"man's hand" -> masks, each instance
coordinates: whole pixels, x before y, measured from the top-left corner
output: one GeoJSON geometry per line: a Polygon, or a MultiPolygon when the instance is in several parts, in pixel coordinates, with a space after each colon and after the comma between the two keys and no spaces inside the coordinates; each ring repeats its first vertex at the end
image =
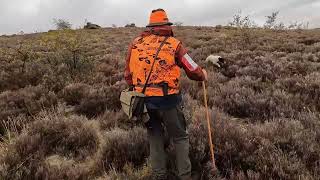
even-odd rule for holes
{"type": "Polygon", "coordinates": [[[204,69],[202,69],[202,71],[204,75],[204,81],[207,81],[208,79],[208,75],[206,70],[204,69]]]}

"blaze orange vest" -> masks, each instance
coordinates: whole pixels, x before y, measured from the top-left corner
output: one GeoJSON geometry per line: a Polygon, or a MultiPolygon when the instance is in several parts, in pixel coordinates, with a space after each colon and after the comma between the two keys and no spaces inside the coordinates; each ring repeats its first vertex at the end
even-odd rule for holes
{"type": "MultiPolygon", "coordinates": [[[[178,40],[173,37],[169,37],[161,49],[159,53],[153,68],[152,73],[146,88],[145,95],[148,96],[162,96],[174,94],[179,94],[180,67],[176,65],[175,56],[177,48],[180,43],[178,40]]],[[[135,87],[135,91],[141,92],[148,76],[157,51],[161,43],[165,37],[161,36],[154,35],[150,35],[145,37],[139,37],[134,40],[132,49],[131,54],[129,66],[132,76],[133,84],[135,87]]]]}

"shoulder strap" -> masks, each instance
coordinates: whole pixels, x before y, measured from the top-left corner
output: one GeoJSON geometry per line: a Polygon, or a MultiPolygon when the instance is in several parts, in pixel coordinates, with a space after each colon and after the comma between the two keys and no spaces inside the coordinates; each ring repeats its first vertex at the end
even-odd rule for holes
{"type": "Polygon", "coordinates": [[[148,76],[142,91],[143,95],[145,93],[147,86],[148,83],[152,73],[154,65],[161,49],[169,37],[170,36],[166,36],[165,38],[161,43],[155,55],[153,63],[151,67],[150,72],[148,76]]]}

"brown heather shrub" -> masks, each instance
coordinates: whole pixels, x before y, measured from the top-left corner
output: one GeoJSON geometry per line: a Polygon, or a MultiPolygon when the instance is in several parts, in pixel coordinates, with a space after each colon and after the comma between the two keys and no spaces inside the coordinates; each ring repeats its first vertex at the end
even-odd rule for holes
{"type": "Polygon", "coordinates": [[[107,174],[103,175],[103,176],[96,179],[97,180],[115,180],[113,179],[122,180],[148,180],[152,179],[151,174],[151,167],[144,165],[143,168],[139,169],[136,169],[134,166],[130,165],[125,165],[124,169],[123,167],[123,172],[117,172],[116,170],[112,170],[107,174]]]}
{"type": "MultiPolygon", "coordinates": [[[[6,121],[10,117],[15,117],[21,115],[34,115],[43,109],[51,107],[57,104],[57,99],[56,95],[52,92],[48,91],[48,90],[41,86],[30,86],[24,88],[17,91],[6,91],[0,94],[0,121],[6,121]]],[[[6,122],[2,122],[0,128],[2,132],[4,127],[2,125],[6,122]]]]}
{"type": "Polygon", "coordinates": [[[107,109],[101,116],[97,117],[97,119],[100,123],[101,129],[106,130],[110,130],[115,128],[128,129],[129,129],[137,125],[136,123],[129,120],[128,119],[127,115],[121,110],[119,111],[109,110],[107,109]]]}
{"type": "Polygon", "coordinates": [[[63,64],[59,64],[59,65],[51,67],[43,77],[43,81],[42,84],[47,88],[56,93],[57,93],[63,89],[71,80],[70,74],[68,73],[68,69],[67,65],[63,64]]]}
{"type": "MultiPolygon", "coordinates": [[[[212,110],[211,113],[213,129],[213,133],[215,148],[216,162],[220,172],[219,174],[234,179],[238,173],[244,172],[244,177],[250,176],[267,178],[271,177],[277,179],[295,179],[299,177],[303,177],[309,179],[319,174],[319,168],[318,163],[320,147],[318,141],[314,135],[315,131],[310,131],[310,129],[303,127],[300,121],[294,120],[289,121],[285,119],[276,120],[260,124],[252,125],[242,123],[237,119],[230,118],[222,114],[215,110],[212,110]]],[[[198,167],[204,176],[208,175],[207,163],[210,159],[204,109],[197,109],[194,119],[194,123],[189,126],[190,139],[191,145],[191,158],[194,168],[198,167]]]]}
{"type": "Polygon", "coordinates": [[[229,114],[236,117],[243,118],[270,118],[280,116],[291,116],[292,110],[290,106],[288,106],[289,96],[282,94],[283,96],[277,97],[277,93],[285,93],[283,92],[269,92],[267,91],[260,93],[255,92],[253,89],[240,86],[237,81],[233,81],[219,88],[219,92],[209,91],[209,97],[214,97],[209,99],[209,103],[219,107],[229,114]],[[217,94],[219,93],[219,97],[217,94]]]}
{"type": "Polygon", "coordinates": [[[0,67],[2,70],[0,74],[0,92],[2,92],[8,90],[17,90],[21,88],[23,88],[29,85],[36,86],[40,84],[42,79],[42,75],[44,74],[45,70],[43,66],[36,61],[34,62],[29,62],[25,64],[25,67],[22,66],[23,63],[18,61],[14,61],[14,62],[2,64],[0,67]]]}
{"type": "MultiPolygon", "coordinates": [[[[28,134],[31,136],[37,136],[39,133],[43,140],[50,139],[49,141],[45,142],[44,148],[50,149],[50,151],[54,151],[56,153],[64,155],[64,156],[76,158],[78,160],[84,160],[88,156],[96,151],[98,147],[99,143],[99,126],[93,121],[88,121],[85,117],[77,116],[70,116],[66,118],[61,115],[52,115],[45,113],[42,118],[42,121],[36,121],[30,125],[32,125],[32,129],[29,130],[28,134]]],[[[42,116],[40,113],[40,118],[42,116]]]]}
{"type": "Polygon", "coordinates": [[[89,92],[91,88],[91,86],[83,83],[73,83],[75,84],[70,84],[65,87],[62,91],[62,95],[64,100],[67,104],[68,105],[79,105],[84,98],[86,97],[89,92]]]}
{"type": "Polygon", "coordinates": [[[105,76],[103,73],[99,72],[93,77],[92,76],[92,80],[88,81],[91,83],[104,85],[108,85],[111,86],[118,83],[125,83],[125,85],[127,85],[123,80],[123,72],[116,73],[112,75],[108,76],[105,76]]]}
{"type": "Polygon", "coordinates": [[[190,148],[190,152],[191,156],[190,156],[192,164],[193,169],[197,171],[201,171],[203,167],[204,163],[206,163],[210,157],[209,151],[208,140],[208,132],[205,128],[201,121],[203,120],[204,122],[204,119],[197,119],[197,117],[195,117],[194,122],[190,125],[188,129],[190,140],[190,144],[191,144],[190,148]]]}
{"type": "Polygon", "coordinates": [[[310,73],[314,72],[318,72],[320,70],[320,66],[317,64],[309,62],[300,62],[292,61],[287,63],[283,69],[286,68],[286,75],[301,75],[305,76],[309,74],[310,73]]]}
{"type": "MultiPolygon", "coordinates": [[[[255,172],[248,170],[250,171],[245,172],[241,171],[237,172],[232,172],[232,174],[231,174],[229,179],[232,180],[239,180],[243,179],[254,180],[258,180],[262,179],[261,175],[259,173],[255,173],[255,172]]],[[[213,176],[209,178],[210,180],[210,178],[214,179],[214,176],[213,176]]]]}
{"type": "MultiPolygon", "coordinates": [[[[118,72],[115,71],[117,70],[116,67],[112,66],[110,65],[112,64],[102,63],[96,68],[98,68],[98,72],[103,73],[104,76],[109,77],[118,72]]],[[[114,65],[117,65],[117,63],[115,62],[116,64],[114,65]]]]}
{"type": "Polygon", "coordinates": [[[75,179],[82,179],[89,176],[91,169],[89,161],[91,156],[97,151],[101,143],[103,143],[99,130],[99,126],[96,122],[87,120],[86,118],[78,116],[73,116],[65,117],[62,112],[54,112],[44,111],[14,140],[9,144],[7,146],[1,162],[4,166],[0,175],[6,179],[42,179],[48,178],[59,179],[59,177],[75,179]]]}
{"type": "Polygon", "coordinates": [[[250,76],[258,78],[260,78],[264,81],[272,81],[276,79],[275,75],[268,67],[264,66],[258,66],[252,65],[254,66],[247,66],[243,68],[239,68],[237,72],[236,71],[236,76],[250,76]]]}
{"type": "MultiPolygon", "coordinates": [[[[0,136],[0,179],[150,179],[150,168],[147,164],[148,144],[144,130],[128,120],[120,109],[119,96],[121,90],[128,87],[122,77],[125,64],[126,48],[131,41],[143,28],[106,28],[92,32],[83,30],[9,37],[0,37],[0,116],[5,118],[1,126],[5,127],[5,136],[0,136]],[[37,115],[40,110],[54,105],[58,102],[68,104],[64,111],[37,115]],[[16,54],[15,49],[22,45],[30,54],[27,59],[23,55],[16,54]],[[79,46],[80,52],[72,53],[79,46]],[[91,117],[90,121],[80,115],[91,117]],[[75,39],[79,35],[84,38],[75,39]]],[[[218,171],[214,176],[210,170],[210,158],[201,83],[189,81],[184,74],[181,81],[184,111],[188,124],[191,146],[190,155],[194,170],[203,180],[212,179],[318,179],[320,170],[319,158],[320,130],[319,79],[320,73],[319,30],[293,31],[272,31],[261,29],[251,29],[223,28],[218,32],[209,27],[180,27],[174,30],[178,39],[185,43],[195,61],[208,70],[209,78],[207,85],[209,103],[212,121],[216,160],[218,171]],[[209,54],[220,55],[226,59],[226,64],[220,69],[206,65],[204,61],[209,54]]],[[[173,157],[173,146],[168,146],[169,156],[173,157]]],[[[174,164],[170,161],[170,166],[174,169],[174,164]]]]}
{"type": "Polygon", "coordinates": [[[298,76],[281,79],[276,82],[276,86],[300,97],[299,100],[305,104],[304,109],[308,109],[314,111],[319,111],[320,107],[319,101],[320,99],[320,83],[319,79],[320,75],[318,72],[314,72],[304,77],[298,76]]]}
{"type": "Polygon", "coordinates": [[[111,168],[122,171],[126,164],[130,163],[135,167],[139,167],[145,163],[149,152],[146,131],[141,128],[137,127],[127,131],[120,129],[116,129],[109,131],[104,134],[104,139],[106,142],[101,149],[97,159],[98,167],[107,170],[111,168]]]}
{"type": "Polygon", "coordinates": [[[182,94],[189,94],[192,98],[196,98],[197,96],[199,87],[200,87],[198,83],[194,82],[191,81],[186,78],[188,77],[183,77],[182,79],[181,77],[180,84],[182,94]]]}
{"type": "MultiPolygon", "coordinates": [[[[4,138],[9,138],[9,139],[16,136],[20,134],[22,130],[26,127],[28,123],[32,122],[34,120],[33,117],[22,114],[21,114],[16,117],[9,117],[5,120],[2,120],[0,123],[0,128],[1,126],[0,133],[0,134],[4,136],[4,138]]],[[[1,137],[0,139],[1,141],[1,137]]]]}
{"type": "Polygon", "coordinates": [[[64,158],[58,155],[52,155],[45,159],[41,164],[41,165],[37,171],[37,174],[32,178],[41,179],[50,179],[54,180],[67,179],[88,179],[92,178],[91,174],[90,169],[87,164],[81,163],[77,163],[75,160],[71,159],[64,158]]]}
{"type": "Polygon", "coordinates": [[[195,110],[200,106],[200,103],[196,100],[192,98],[192,96],[187,93],[183,93],[185,94],[182,94],[182,104],[181,102],[182,110],[183,111],[187,124],[187,125],[191,124],[193,120],[195,110]]]}
{"type": "Polygon", "coordinates": [[[303,61],[317,62],[317,58],[316,55],[315,55],[311,53],[304,53],[303,56],[303,61]]]}
{"type": "Polygon", "coordinates": [[[317,43],[312,46],[310,46],[306,48],[306,52],[308,52],[315,53],[318,58],[318,61],[316,62],[319,62],[319,55],[318,57],[320,50],[320,42],[317,43]]]}
{"type": "Polygon", "coordinates": [[[119,91],[119,87],[115,86],[103,86],[101,87],[95,88],[91,88],[88,93],[80,102],[80,103],[76,108],[76,112],[82,114],[83,114],[89,117],[95,117],[105,112],[106,109],[113,110],[119,110],[121,105],[119,101],[119,99],[121,91],[119,91]]]}

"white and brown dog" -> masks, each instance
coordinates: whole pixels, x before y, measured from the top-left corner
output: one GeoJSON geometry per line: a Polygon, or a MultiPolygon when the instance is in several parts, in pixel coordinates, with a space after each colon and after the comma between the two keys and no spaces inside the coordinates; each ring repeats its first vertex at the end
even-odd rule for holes
{"type": "Polygon", "coordinates": [[[220,56],[213,55],[209,55],[206,59],[205,61],[207,65],[213,65],[219,68],[221,68],[222,64],[226,63],[225,62],[225,59],[220,56]]]}

